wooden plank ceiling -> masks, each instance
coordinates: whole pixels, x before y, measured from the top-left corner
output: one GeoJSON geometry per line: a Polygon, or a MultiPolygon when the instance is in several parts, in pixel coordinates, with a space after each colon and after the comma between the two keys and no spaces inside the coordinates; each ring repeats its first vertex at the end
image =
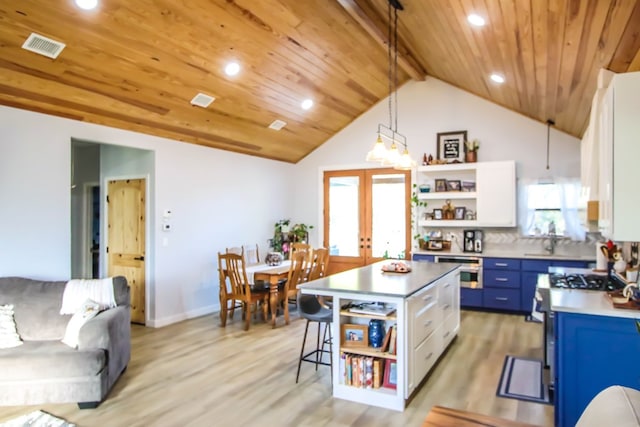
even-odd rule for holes
{"type": "MultiPolygon", "coordinates": [[[[72,1],[0,0],[0,104],[155,135],[191,143],[296,163],[388,94],[386,38],[387,0],[101,0],[96,11],[82,11],[72,1]],[[32,31],[67,45],[55,61],[20,48],[32,31]],[[217,98],[206,110],[189,104],[198,91],[217,98]],[[222,70],[231,59],[241,63],[239,75],[228,78],[222,70]],[[267,125],[278,118],[288,124],[281,132],[269,129],[267,125]],[[316,103],[306,112],[299,105],[307,97],[316,103]]],[[[399,13],[399,84],[429,75],[542,122],[552,118],[559,129],[580,138],[585,128],[599,68],[608,68],[616,72],[640,71],[640,6],[636,0],[402,0],[405,10],[399,13]],[[488,24],[480,29],[469,26],[465,18],[472,11],[486,18],[488,24]],[[494,71],[504,74],[506,83],[498,87],[487,78],[494,71]]]]}

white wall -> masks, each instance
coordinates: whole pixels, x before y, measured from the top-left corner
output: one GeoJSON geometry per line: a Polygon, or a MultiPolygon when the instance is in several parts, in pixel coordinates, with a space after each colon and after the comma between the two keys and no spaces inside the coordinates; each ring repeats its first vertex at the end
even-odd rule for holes
{"type": "MultiPolygon", "coordinates": [[[[541,178],[553,176],[580,177],[580,140],[557,130],[551,129],[550,170],[546,171],[547,126],[433,78],[428,78],[423,82],[410,81],[398,90],[398,131],[406,136],[410,152],[416,161],[421,162],[423,153],[431,154],[436,158],[436,140],[438,132],[467,130],[468,139],[478,139],[480,143],[478,161],[513,160],[517,161],[517,177],[522,178],[541,178]]],[[[296,193],[310,195],[295,203],[294,214],[301,221],[322,226],[322,203],[321,170],[327,168],[376,167],[376,164],[364,163],[365,156],[375,142],[378,122],[388,125],[387,99],[385,99],[365,113],[296,165],[296,193]]],[[[310,242],[316,245],[322,244],[322,230],[319,226],[310,237],[310,242]]]]}
{"type": "Polygon", "coordinates": [[[70,278],[70,141],[74,139],[152,150],[155,154],[155,205],[151,210],[153,250],[155,254],[153,273],[147,285],[151,318],[148,324],[159,326],[216,310],[218,306],[217,251],[224,251],[225,247],[257,242],[266,253],[266,240],[272,236],[274,223],[281,218],[291,217],[291,176],[294,166],[288,164],[174,141],[142,134],[4,107],[0,108],[0,276],[16,275],[34,278],[65,280],[70,278]],[[172,232],[166,234],[159,230],[164,209],[172,209],[172,232]],[[168,246],[163,246],[161,238],[168,234],[168,246]]]}

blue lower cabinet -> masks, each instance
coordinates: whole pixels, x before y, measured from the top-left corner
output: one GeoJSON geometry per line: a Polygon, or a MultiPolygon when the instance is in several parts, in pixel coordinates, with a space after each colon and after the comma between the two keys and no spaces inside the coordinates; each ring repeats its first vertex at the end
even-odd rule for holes
{"type": "Polygon", "coordinates": [[[538,279],[538,275],[543,273],[533,272],[521,272],[521,310],[524,312],[531,312],[533,307],[533,299],[534,297],[538,279]]]}
{"type": "Polygon", "coordinates": [[[485,308],[498,309],[508,311],[520,311],[521,303],[520,290],[513,289],[483,288],[483,305],[485,308]]]}
{"type": "Polygon", "coordinates": [[[483,307],[483,289],[478,289],[466,288],[462,287],[460,290],[460,303],[461,307],[474,308],[478,308],[483,307]]]}
{"type": "Polygon", "coordinates": [[[420,254],[413,254],[412,259],[414,261],[423,261],[434,262],[435,258],[434,255],[420,254]]]}
{"type": "Polygon", "coordinates": [[[640,389],[640,338],[634,319],[560,312],[555,312],[556,366],[555,373],[555,425],[561,427],[573,427],[588,404],[597,393],[612,385],[618,385],[640,389]]]}

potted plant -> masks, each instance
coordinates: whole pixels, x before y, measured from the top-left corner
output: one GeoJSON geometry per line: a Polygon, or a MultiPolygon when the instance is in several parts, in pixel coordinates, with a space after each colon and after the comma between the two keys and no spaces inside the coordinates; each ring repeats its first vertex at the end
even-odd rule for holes
{"type": "MultiPolygon", "coordinates": [[[[413,186],[413,190],[411,198],[411,210],[412,208],[411,221],[412,229],[417,230],[415,222],[416,210],[421,207],[427,207],[427,202],[418,198],[418,186],[414,182],[413,186]]],[[[418,244],[422,249],[423,244],[422,239],[422,235],[418,232],[412,237],[416,240],[418,240],[418,244]]]]}
{"type": "Polygon", "coordinates": [[[465,162],[470,163],[478,162],[477,161],[477,152],[479,148],[479,140],[475,139],[471,141],[465,141],[465,162]]]}
{"type": "Polygon", "coordinates": [[[295,236],[293,241],[299,242],[303,242],[308,243],[308,233],[310,229],[313,229],[313,225],[308,225],[303,223],[299,223],[292,226],[291,233],[295,236]]]}

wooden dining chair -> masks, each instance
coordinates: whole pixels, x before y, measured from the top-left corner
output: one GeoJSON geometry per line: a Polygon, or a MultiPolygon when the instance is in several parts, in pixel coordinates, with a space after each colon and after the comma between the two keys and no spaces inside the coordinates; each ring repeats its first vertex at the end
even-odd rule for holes
{"type": "Polygon", "coordinates": [[[245,267],[244,256],[233,253],[218,254],[218,261],[219,269],[225,272],[221,277],[226,276],[225,281],[228,277],[229,283],[229,292],[226,293],[224,302],[221,299],[221,322],[223,327],[226,326],[226,314],[229,300],[233,306],[237,300],[241,303],[243,315],[245,322],[244,330],[249,330],[252,310],[262,308],[263,319],[266,321],[267,317],[269,294],[269,289],[262,286],[258,287],[254,287],[248,282],[245,267]]]}
{"type": "Polygon", "coordinates": [[[290,255],[290,257],[297,251],[301,250],[306,252],[309,258],[308,261],[312,255],[312,248],[309,244],[301,242],[295,242],[291,244],[290,255]]]}
{"type": "Polygon", "coordinates": [[[279,299],[284,305],[285,324],[289,324],[289,302],[292,298],[295,302],[298,292],[297,285],[303,282],[308,266],[308,256],[307,251],[299,249],[290,256],[291,263],[287,279],[283,286],[282,292],[279,291],[279,299]]]}
{"type": "Polygon", "coordinates": [[[326,248],[314,248],[311,263],[309,267],[309,271],[308,280],[314,280],[326,276],[329,260],[329,250],[326,248]]]}
{"type": "Polygon", "coordinates": [[[226,248],[226,253],[233,253],[244,256],[246,265],[255,265],[260,263],[259,248],[257,244],[254,245],[246,245],[226,248]]]}

